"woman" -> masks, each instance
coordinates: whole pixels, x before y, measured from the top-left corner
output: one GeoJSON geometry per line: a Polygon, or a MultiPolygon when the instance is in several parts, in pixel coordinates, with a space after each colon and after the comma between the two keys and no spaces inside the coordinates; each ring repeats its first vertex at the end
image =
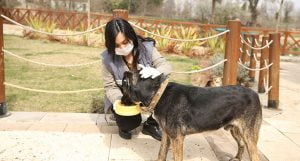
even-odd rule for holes
{"type": "MultiPolygon", "coordinates": [[[[118,84],[123,77],[123,73],[126,71],[130,71],[136,73],[139,71],[138,66],[143,66],[139,73],[143,78],[151,77],[152,79],[154,78],[162,73],[166,75],[170,74],[171,70],[171,66],[167,62],[160,54],[155,47],[155,41],[150,38],[143,38],[135,33],[134,29],[132,27],[126,20],[119,18],[115,18],[108,22],[105,29],[105,42],[106,50],[102,54],[102,63],[103,78],[105,93],[105,112],[108,112],[108,110],[112,109],[114,102],[115,102],[121,99],[122,95],[120,88],[119,89],[118,84]]],[[[144,122],[143,127],[142,133],[148,135],[149,135],[158,140],[161,140],[161,133],[158,126],[157,122],[152,118],[151,114],[150,117],[144,122]]],[[[131,139],[131,135],[130,131],[138,126],[141,122],[129,122],[123,121],[122,125],[117,124],[119,128],[119,133],[120,137],[127,139],[131,139]]]]}

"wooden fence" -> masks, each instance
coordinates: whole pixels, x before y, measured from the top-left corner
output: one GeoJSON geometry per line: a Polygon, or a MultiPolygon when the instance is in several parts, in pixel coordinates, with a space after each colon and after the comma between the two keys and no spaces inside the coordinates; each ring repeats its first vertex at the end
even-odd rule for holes
{"type": "MultiPolygon", "coordinates": [[[[227,32],[226,36],[225,57],[226,61],[224,64],[223,77],[223,85],[233,85],[237,84],[237,68],[240,58],[245,57],[245,53],[242,52],[242,45],[240,37],[242,32],[241,22],[237,20],[229,21],[225,28],[231,31],[227,32]]],[[[269,33],[269,41],[274,42],[269,46],[268,50],[269,60],[267,57],[267,53],[260,57],[261,64],[264,60],[268,59],[269,63],[272,64],[269,69],[265,69],[264,73],[268,70],[269,80],[270,84],[265,88],[271,87],[268,93],[268,107],[273,108],[278,108],[279,104],[279,84],[280,50],[280,33],[269,33]]],[[[1,50],[0,53],[0,117],[7,115],[7,111],[5,99],[5,89],[4,80],[5,76],[4,71],[4,50],[1,50]]],[[[19,12],[12,12],[15,14],[7,14],[5,15],[16,20],[19,22],[25,19],[26,15],[31,15],[30,10],[28,10],[25,14],[21,16],[19,12]],[[15,16],[20,19],[15,19],[14,16],[15,16]]],[[[3,19],[4,18],[0,17],[0,48],[3,49],[4,48],[3,29],[3,19]]],[[[119,12],[115,11],[118,13],[113,13],[114,17],[121,17],[128,18],[128,12],[119,12]]],[[[68,23],[73,21],[72,18],[76,17],[75,12],[75,14],[67,19],[68,22],[60,23],[65,25],[61,27],[66,27],[68,23]]],[[[260,81],[266,78],[266,73],[262,74],[260,72],[260,81]]],[[[252,40],[253,43],[255,39],[259,41],[260,40],[258,35],[253,35],[252,38],[256,38],[252,40]]],[[[258,86],[259,92],[263,90],[260,82],[260,85],[258,86]]],[[[45,22],[52,14],[49,12],[48,16],[45,17],[45,22]]],[[[38,16],[42,11],[32,15],[38,16]]],[[[263,37],[265,41],[268,37],[263,37]]],[[[298,44],[296,39],[294,43],[298,44]]],[[[261,41],[263,45],[266,42],[261,41]]],[[[69,23],[73,25],[75,23],[69,23]]],[[[266,50],[268,48],[263,48],[266,50]]],[[[251,68],[256,68],[255,66],[251,68]]]]}
{"type": "MultiPolygon", "coordinates": [[[[2,13],[6,16],[20,23],[24,24],[28,23],[25,21],[30,18],[38,18],[44,22],[51,21],[55,22],[58,28],[62,29],[79,30],[85,30],[88,25],[88,17],[87,13],[77,12],[54,11],[46,10],[29,9],[11,8],[3,8],[2,13]]],[[[129,20],[133,22],[137,25],[148,30],[155,30],[163,26],[168,26],[174,28],[178,28],[179,26],[188,27],[195,27],[206,33],[210,32],[212,30],[224,29],[227,25],[204,24],[192,22],[173,21],[167,20],[157,19],[153,19],[141,17],[137,17],[129,16],[129,20]]],[[[281,54],[300,54],[300,31],[292,31],[280,30],[281,35],[284,39],[281,39],[281,54]]],[[[113,15],[109,14],[92,13],[90,17],[90,26],[95,27],[105,23],[113,17],[113,15]]],[[[274,29],[266,28],[258,28],[241,26],[241,33],[254,33],[262,35],[267,35],[272,32],[274,32],[274,29]]]]}

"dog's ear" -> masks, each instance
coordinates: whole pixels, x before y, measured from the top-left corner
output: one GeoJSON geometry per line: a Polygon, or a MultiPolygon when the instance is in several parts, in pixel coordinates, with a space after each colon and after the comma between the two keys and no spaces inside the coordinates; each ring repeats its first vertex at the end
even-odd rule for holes
{"type": "Polygon", "coordinates": [[[156,87],[160,87],[161,83],[167,79],[168,77],[162,73],[163,74],[161,74],[155,78],[154,79],[154,83],[156,87]]]}
{"type": "Polygon", "coordinates": [[[162,75],[161,73],[158,77],[159,79],[159,83],[161,83],[167,79],[169,77],[167,76],[162,73],[162,75]]]}

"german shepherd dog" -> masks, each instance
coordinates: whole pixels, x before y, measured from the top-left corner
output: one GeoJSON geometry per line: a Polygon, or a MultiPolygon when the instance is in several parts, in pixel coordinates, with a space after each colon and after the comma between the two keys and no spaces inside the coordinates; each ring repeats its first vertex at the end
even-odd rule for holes
{"type": "MultiPolygon", "coordinates": [[[[207,131],[216,130],[223,127],[231,132],[238,145],[238,151],[235,157],[229,160],[234,161],[240,161],[245,148],[247,148],[251,161],[259,161],[257,146],[258,138],[262,120],[262,109],[258,95],[252,90],[246,87],[238,86],[208,87],[204,88],[169,82],[157,104],[154,110],[154,116],[162,130],[162,139],[158,157],[158,161],[165,161],[170,144],[172,145],[173,151],[173,156],[175,161],[183,161],[183,142],[186,135],[207,131]]],[[[133,74],[129,72],[125,72],[122,84],[122,91],[124,96],[121,101],[125,102],[140,103],[147,107],[150,103],[153,97],[159,89],[161,83],[168,77],[161,75],[153,79],[149,78],[147,79],[139,78],[133,83],[133,74]]]]}

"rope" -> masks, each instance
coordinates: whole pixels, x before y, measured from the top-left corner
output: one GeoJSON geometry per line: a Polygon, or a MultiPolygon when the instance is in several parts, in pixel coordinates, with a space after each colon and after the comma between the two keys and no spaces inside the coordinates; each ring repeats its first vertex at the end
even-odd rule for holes
{"type": "Polygon", "coordinates": [[[255,40],[255,44],[258,46],[260,46],[262,45],[258,43],[257,39],[253,39],[255,40]]]}
{"type": "Polygon", "coordinates": [[[244,65],[241,61],[241,60],[240,58],[238,64],[245,68],[246,69],[253,71],[258,71],[262,70],[267,69],[271,66],[273,65],[273,63],[269,64],[269,65],[262,68],[256,69],[250,68],[244,65]]]}
{"type": "Polygon", "coordinates": [[[242,41],[242,43],[246,44],[248,46],[252,49],[256,50],[260,50],[265,48],[269,46],[269,45],[273,43],[273,40],[272,40],[265,45],[265,46],[257,48],[256,47],[252,47],[251,45],[246,42],[242,36],[240,36],[240,37],[242,41]]]}
{"type": "Polygon", "coordinates": [[[243,53],[243,49],[241,48],[240,47],[240,52],[243,53]]]}
{"type": "Polygon", "coordinates": [[[213,68],[227,61],[227,59],[225,59],[213,65],[199,70],[195,70],[186,72],[177,72],[173,71],[172,73],[179,74],[189,74],[193,73],[202,72],[213,68]]]}
{"type": "Polygon", "coordinates": [[[28,62],[40,65],[55,67],[65,67],[63,68],[70,67],[74,67],[85,66],[97,63],[101,62],[100,61],[100,60],[95,61],[87,63],[80,64],[76,64],[72,65],[73,64],[66,65],[62,65],[50,64],[38,62],[28,59],[12,53],[13,52],[8,51],[4,49],[3,48],[4,53],[8,54],[15,57],[28,62]]]}
{"type": "Polygon", "coordinates": [[[258,62],[258,60],[256,54],[253,54],[253,56],[256,62],[258,62]]]}
{"type": "Polygon", "coordinates": [[[73,36],[82,35],[87,33],[92,32],[101,28],[105,26],[106,24],[101,25],[92,29],[87,30],[83,32],[78,32],[70,34],[57,34],[43,31],[34,29],[34,28],[27,26],[21,24],[9,18],[4,15],[1,14],[1,18],[2,17],[8,21],[9,21],[14,24],[18,26],[24,28],[22,29],[27,29],[31,31],[40,33],[48,35],[59,36],[73,36]]]}
{"type": "Polygon", "coordinates": [[[160,35],[149,31],[138,26],[131,22],[129,22],[130,24],[139,29],[145,32],[158,37],[167,39],[177,41],[189,42],[196,41],[204,41],[210,39],[226,34],[228,32],[230,32],[230,30],[227,30],[221,33],[207,37],[194,39],[181,39],[173,38],[165,36],[160,35]]]}
{"type": "Polygon", "coordinates": [[[62,91],[46,90],[36,89],[28,88],[17,85],[12,84],[7,82],[4,82],[5,85],[11,87],[24,90],[28,91],[37,92],[44,93],[59,94],[65,94],[78,93],[85,92],[94,91],[98,91],[103,90],[103,88],[99,88],[87,89],[80,90],[68,91],[62,91]]]}
{"type": "Polygon", "coordinates": [[[250,50],[246,50],[247,55],[250,57],[251,57],[251,55],[249,51],[250,50]]]}
{"type": "Polygon", "coordinates": [[[268,80],[267,83],[264,77],[263,81],[265,90],[265,94],[268,94],[269,92],[272,88],[272,86],[269,87],[270,88],[265,88],[268,87],[269,82],[268,80]]]}
{"type": "MultiPolygon", "coordinates": [[[[268,40],[266,40],[266,45],[268,42],[268,40]]],[[[270,48],[270,46],[267,47],[270,48]]],[[[273,41],[272,39],[271,41],[273,41]]]]}
{"type": "Polygon", "coordinates": [[[248,36],[247,39],[248,43],[252,43],[250,38],[248,36]]]}
{"type": "Polygon", "coordinates": [[[264,61],[265,65],[266,67],[268,63],[266,59],[264,61]]]}

